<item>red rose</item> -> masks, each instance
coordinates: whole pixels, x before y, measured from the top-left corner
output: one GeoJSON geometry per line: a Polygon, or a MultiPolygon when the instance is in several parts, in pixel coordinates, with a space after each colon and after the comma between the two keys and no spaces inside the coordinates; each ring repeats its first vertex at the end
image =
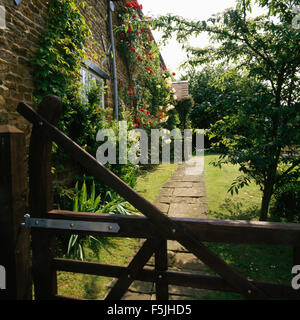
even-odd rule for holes
{"type": "Polygon", "coordinates": [[[131,90],[129,94],[132,96],[134,94],[131,90]]]}
{"type": "Polygon", "coordinates": [[[150,126],[152,123],[151,119],[149,122],[150,126]]]}
{"type": "Polygon", "coordinates": [[[136,35],[139,36],[139,32],[137,30],[136,35]]]}
{"type": "Polygon", "coordinates": [[[153,40],[153,38],[152,34],[150,34],[149,39],[152,43],[153,40]]]}
{"type": "Polygon", "coordinates": [[[143,124],[140,124],[140,127],[143,127],[143,124]]]}
{"type": "Polygon", "coordinates": [[[140,126],[137,124],[135,124],[135,127],[138,128],[140,126]]]}
{"type": "Polygon", "coordinates": [[[141,29],[141,32],[144,32],[144,29],[141,29]]]}
{"type": "Polygon", "coordinates": [[[140,10],[144,9],[143,8],[142,3],[139,7],[140,10]]]}
{"type": "Polygon", "coordinates": [[[148,110],[146,110],[146,114],[149,115],[150,113],[150,111],[148,110]]]}
{"type": "Polygon", "coordinates": [[[127,2],[125,6],[127,8],[131,8],[132,4],[129,2],[127,2]]]}
{"type": "Polygon", "coordinates": [[[127,32],[130,33],[132,32],[132,28],[130,24],[128,27],[128,28],[127,32]]]}
{"type": "Polygon", "coordinates": [[[135,48],[131,48],[131,50],[134,54],[136,52],[135,48]]]}
{"type": "Polygon", "coordinates": [[[142,58],[139,56],[136,58],[140,61],[142,61],[142,58]]]}
{"type": "Polygon", "coordinates": [[[151,118],[154,118],[154,115],[151,115],[151,118]]]}
{"type": "Polygon", "coordinates": [[[162,70],[164,70],[165,72],[166,68],[163,64],[162,66],[162,70]]]}
{"type": "Polygon", "coordinates": [[[146,66],[145,68],[148,72],[149,70],[149,73],[153,73],[153,71],[150,67],[146,66]]]}
{"type": "Polygon", "coordinates": [[[125,33],[123,31],[120,35],[121,38],[124,38],[125,37],[125,33]]]}
{"type": "Polygon", "coordinates": [[[174,76],[177,74],[174,72],[171,74],[174,76]]]}
{"type": "Polygon", "coordinates": [[[142,112],[146,111],[144,109],[140,109],[141,113],[142,112]]]}
{"type": "Polygon", "coordinates": [[[136,117],[136,121],[140,121],[140,117],[136,117]]]}
{"type": "Polygon", "coordinates": [[[148,33],[150,33],[150,30],[148,29],[145,31],[148,33]]]}

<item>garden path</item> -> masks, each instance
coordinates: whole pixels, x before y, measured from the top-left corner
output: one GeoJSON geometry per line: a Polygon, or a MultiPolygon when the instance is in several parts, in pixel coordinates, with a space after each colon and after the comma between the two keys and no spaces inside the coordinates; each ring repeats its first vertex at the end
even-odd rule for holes
{"type": "MultiPolygon", "coordinates": [[[[206,218],[206,194],[205,189],[204,174],[203,170],[204,162],[203,158],[197,157],[193,157],[192,159],[179,165],[169,180],[161,189],[158,197],[154,203],[161,211],[171,217],[202,218],[206,218]]],[[[208,268],[192,254],[188,252],[176,241],[168,241],[168,250],[169,270],[174,270],[193,273],[201,273],[208,274],[208,268]]],[[[155,284],[135,281],[131,286],[126,294],[123,298],[125,300],[155,300],[155,284]]],[[[202,290],[169,285],[169,300],[180,300],[201,299],[201,296],[209,292],[206,290],[202,290]]],[[[154,267],[154,260],[152,257],[146,266],[150,267],[154,267]]]]}

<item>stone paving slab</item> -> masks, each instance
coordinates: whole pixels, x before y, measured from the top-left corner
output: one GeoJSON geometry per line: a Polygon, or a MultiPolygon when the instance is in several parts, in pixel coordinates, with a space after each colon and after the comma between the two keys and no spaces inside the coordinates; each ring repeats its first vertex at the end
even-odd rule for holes
{"type": "MultiPolygon", "coordinates": [[[[176,170],[165,185],[161,189],[158,197],[154,203],[161,211],[171,217],[202,218],[206,218],[206,196],[204,178],[203,172],[198,172],[196,167],[198,162],[189,161],[178,166],[176,170]],[[199,173],[194,175],[187,175],[188,172],[199,173]]],[[[207,274],[208,269],[199,259],[189,252],[181,245],[176,241],[168,240],[168,261],[170,270],[182,271],[192,273],[198,273],[207,274]]],[[[130,289],[123,298],[125,300],[155,300],[155,284],[137,281],[131,285],[130,289]]],[[[199,299],[209,291],[203,290],[169,285],[169,291],[170,293],[169,300],[182,300],[199,299]]],[[[154,258],[152,257],[145,266],[154,267],[154,258]]]]}
{"type": "Polygon", "coordinates": [[[175,188],[172,194],[173,196],[188,197],[199,197],[203,196],[203,191],[201,189],[195,188],[175,188]]]}

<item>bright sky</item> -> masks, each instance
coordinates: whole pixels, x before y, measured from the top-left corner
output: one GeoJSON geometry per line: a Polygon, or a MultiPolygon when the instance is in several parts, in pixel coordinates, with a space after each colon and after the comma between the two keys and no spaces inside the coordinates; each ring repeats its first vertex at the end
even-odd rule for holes
{"type": "MultiPolygon", "coordinates": [[[[221,12],[230,7],[236,7],[236,0],[186,0],[185,1],[179,0],[140,0],[139,3],[143,5],[143,11],[145,15],[153,16],[161,15],[169,13],[193,20],[206,20],[216,13],[221,12]]],[[[186,60],[186,55],[185,53],[175,39],[170,39],[169,44],[161,49],[161,53],[167,67],[171,72],[175,72],[177,74],[176,78],[179,78],[183,71],[179,69],[180,64],[186,60]]],[[[194,37],[190,39],[189,43],[191,46],[202,47],[209,45],[209,42],[207,36],[203,34],[197,38],[194,37]]],[[[157,42],[160,40],[160,34],[157,30],[152,32],[157,42]]],[[[262,8],[256,8],[253,11],[253,15],[262,14],[262,8]]]]}

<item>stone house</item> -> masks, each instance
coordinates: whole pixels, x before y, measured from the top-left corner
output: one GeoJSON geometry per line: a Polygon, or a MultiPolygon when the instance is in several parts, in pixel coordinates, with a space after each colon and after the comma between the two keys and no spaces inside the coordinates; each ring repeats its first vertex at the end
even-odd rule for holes
{"type": "MultiPolygon", "coordinates": [[[[13,125],[25,132],[27,143],[30,135],[30,124],[17,113],[16,109],[19,102],[22,101],[32,106],[34,87],[32,71],[32,67],[30,63],[30,59],[36,52],[38,48],[40,38],[45,28],[47,20],[48,4],[48,0],[0,0],[0,106],[0,124],[8,124],[13,125]]],[[[114,2],[106,0],[85,0],[92,9],[90,13],[82,12],[88,24],[93,37],[93,43],[88,43],[85,49],[87,57],[86,65],[82,65],[82,80],[84,81],[89,77],[103,79],[107,88],[104,99],[104,103],[105,107],[114,108],[114,85],[112,68],[107,65],[103,60],[103,56],[111,44],[111,36],[108,15],[113,2],[115,11],[111,11],[112,19],[112,24],[116,24],[117,18],[116,14],[119,5],[124,5],[125,1],[120,1],[114,2]],[[99,23],[89,25],[89,14],[93,15],[99,23]]],[[[130,82],[130,75],[126,61],[116,48],[115,57],[117,78],[121,81],[130,82]]]]}
{"type": "MultiPolygon", "coordinates": [[[[18,103],[22,101],[34,107],[34,92],[33,67],[29,60],[37,53],[41,36],[46,26],[48,17],[49,1],[45,0],[0,0],[0,125],[7,124],[17,127],[25,133],[27,147],[28,147],[31,130],[31,125],[16,111],[18,103]]],[[[131,77],[126,59],[117,49],[117,40],[114,33],[113,38],[115,53],[115,71],[112,67],[113,63],[107,63],[103,56],[111,56],[109,49],[112,43],[112,34],[110,26],[117,24],[117,11],[127,2],[123,0],[117,1],[101,0],[86,0],[88,6],[92,8],[89,12],[81,10],[94,39],[88,41],[85,50],[87,61],[82,65],[81,74],[83,84],[89,78],[100,79],[106,89],[102,107],[115,109],[115,86],[114,79],[118,79],[118,83],[130,83],[131,77]],[[96,21],[99,23],[89,23],[89,21],[96,21]]],[[[54,177],[54,182],[67,185],[71,182],[78,168],[72,164],[67,164],[64,170],[59,170],[54,177]]]]}

